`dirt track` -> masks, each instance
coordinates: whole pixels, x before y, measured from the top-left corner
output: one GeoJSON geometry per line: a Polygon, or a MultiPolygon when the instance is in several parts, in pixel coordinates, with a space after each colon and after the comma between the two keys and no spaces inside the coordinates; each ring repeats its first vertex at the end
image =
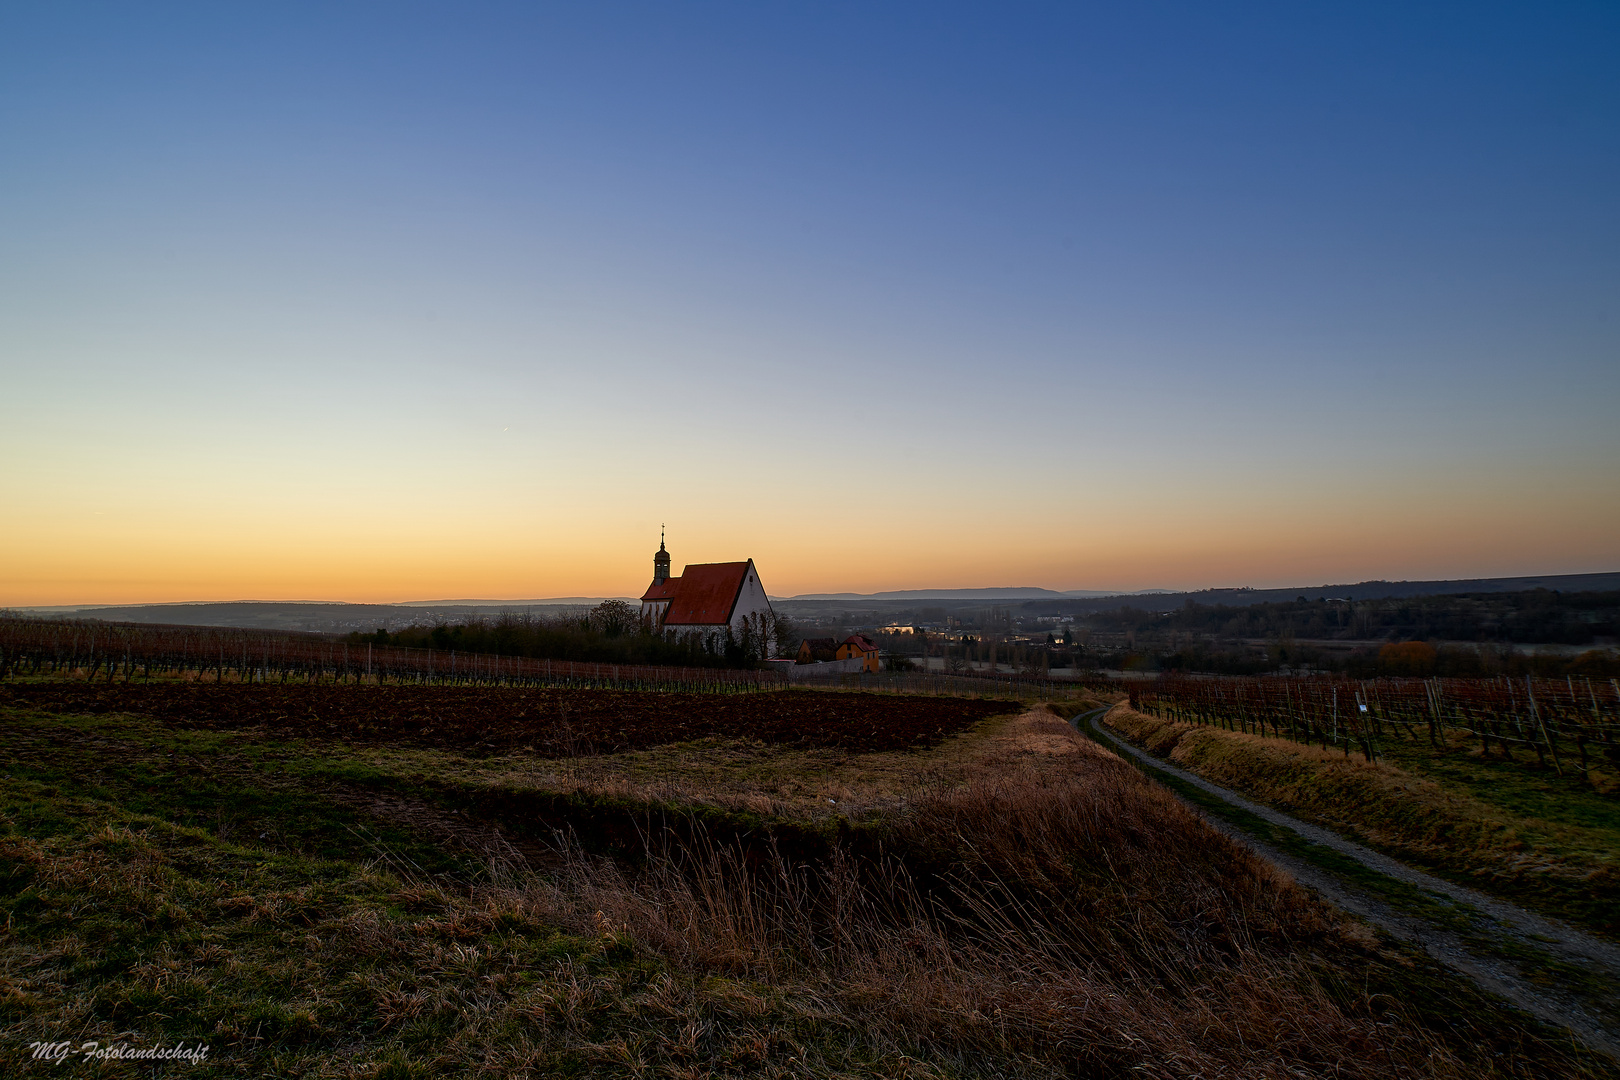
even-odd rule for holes
{"type": "Polygon", "coordinates": [[[1171,776],[1239,809],[1358,862],[1368,869],[1484,916],[1485,931],[1464,937],[1434,921],[1393,907],[1350,880],[1308,860],[1281,851],[1230,822],[1210,818],[1211,826],[1248,844],[1337,906],[1382,928],[1399,939],[1419,945],[1438,960],[1542,1020],[1569,1030],[1593,1048],[1620,1057],[1620,947],[1500,900],[1434,876],[1221,787],[1146,753],[1101,725],[1106,706],[1074,717],[1072,723],[1149,771],[1171,776]],[[1527,980],[1514,958],[1528,954],[1548,955],[1561,964],[1583,971],[1610,988],[1606,995],[1581,994],[1573,985],[1550,987],[1527,980]]]}

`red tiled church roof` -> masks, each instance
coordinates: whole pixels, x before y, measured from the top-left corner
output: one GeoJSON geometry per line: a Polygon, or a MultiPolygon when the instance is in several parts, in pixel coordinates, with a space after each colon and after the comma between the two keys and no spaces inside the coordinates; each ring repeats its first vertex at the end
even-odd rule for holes
{"type": "Polygon", "coordinates": [[[679,585],[664,619],[665,625],[726,625],[730,619],[750,567],[750,561],[708,564],[688,564],[679,579],[670,579],[679,585]]]}
{"type": "Polygon", "coordinates": [[[641,598],[641,602],[648,602],[672,599],[677,594],[682,579],[677,576],[668,578],[661,583],[654,583],[641,598]]]}

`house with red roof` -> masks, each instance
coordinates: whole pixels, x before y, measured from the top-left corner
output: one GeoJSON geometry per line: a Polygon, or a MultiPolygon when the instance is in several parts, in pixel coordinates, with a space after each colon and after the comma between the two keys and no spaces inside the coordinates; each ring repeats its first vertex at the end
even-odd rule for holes
{"type": "Polygon", "coordinates": [[[880,671],[880,652],[878,646],[862,634],[853,634],[838,645],[835,655],[835,660],[860,660],[862,664],[861,670],[874,673],[880,671]]]}
{"type": "Polygon", "coordinates": [[[878,646],[863,634],[854,634],[840,642],[833,638],[803,639],[795,664],[816,666],[820,670],[835,670],[841,672],[880,672],[881,658],[878,646]],[[828,668],[829,664],[840,664],[838,668],[828,668]]]}
{"type": "MultiPolygon", "coordinates": [[[[654,558],[654,580],[641,599],[641,617],[653,632],[670,635],[700,634],[711,646],[717,644],[729,628],[738,639],[747,631],[767,637],[774,633],[774,615],[753,561],[700,564],[687,564],[680,576],[670,576],[671,560],[661,537],[660,547],[654,558]]],[[[769,641],[765,650],[767,655],[774,649],[775,641],[769,641]]]]}

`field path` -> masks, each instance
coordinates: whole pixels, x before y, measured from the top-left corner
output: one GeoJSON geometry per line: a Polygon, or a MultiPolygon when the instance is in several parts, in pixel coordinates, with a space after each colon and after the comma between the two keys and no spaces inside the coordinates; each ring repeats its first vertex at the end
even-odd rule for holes
{"type": "Polygon", "coordinates": [[[1568,1030],[1591,1047],[1620,1058],[1620,947],[1512,904],[1437,877],[1217,785],[1155,757],[1102,726],[1101,719],[1112,705],[1076,715],[1070,723],[1145,769],[1189,786],[1239,811],[1304,838],[1306,857],[1285,851],[1233,821],[1206,815],[1217,830],[1250,846],[1335,905],[1428,952],[1432,957],[1538,1018],[1568,1030]],[[1354,877],[1329,868],[1333,859],[1310,858],[1312,845],[1356,862],[1365,870],[1422,891],[1430,906],[1437,902],[1451,909],[1444,921],[1395,906],[1354,877]]]}

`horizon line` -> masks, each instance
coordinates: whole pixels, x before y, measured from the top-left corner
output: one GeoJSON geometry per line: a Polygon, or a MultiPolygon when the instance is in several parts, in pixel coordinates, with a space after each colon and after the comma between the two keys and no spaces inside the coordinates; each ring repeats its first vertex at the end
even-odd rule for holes
{"type": "MultiPolygon", "coordinates": [[[[1006,597],[1010,599],[1089,599],[1157,595],[1191,595],[1222,592],[1282,592],[1377,584],[1439,584],[1620,576],[1620,569],[1590,572],[1513,574],[1484,577],[1435,578],[1371,578],[1356,582],[1330,582],[1308,585],[1264,586],[1240,585],[1214,585],[1188,589],[1054,589],[1043,586],[976,586],[878,590],[871,592],[809,592],[786,596],[770,595],[771,601],[905,599],[995,599],[962,594],[1039,593],[1043,596],[1006,597]]],[[[250,599],[105,602],[54,604],[0,605],[0,610],[45,612],[162,607],[188,607],[251,604],[332,605],[380,607],[491,606],[504,604],[528,606],[576,606],[616,600],[635,601],[640,598],[624,594],[618,595],[524,598],[455,598],[389,601],[362,601],[330,599],[250,599]]]]}

